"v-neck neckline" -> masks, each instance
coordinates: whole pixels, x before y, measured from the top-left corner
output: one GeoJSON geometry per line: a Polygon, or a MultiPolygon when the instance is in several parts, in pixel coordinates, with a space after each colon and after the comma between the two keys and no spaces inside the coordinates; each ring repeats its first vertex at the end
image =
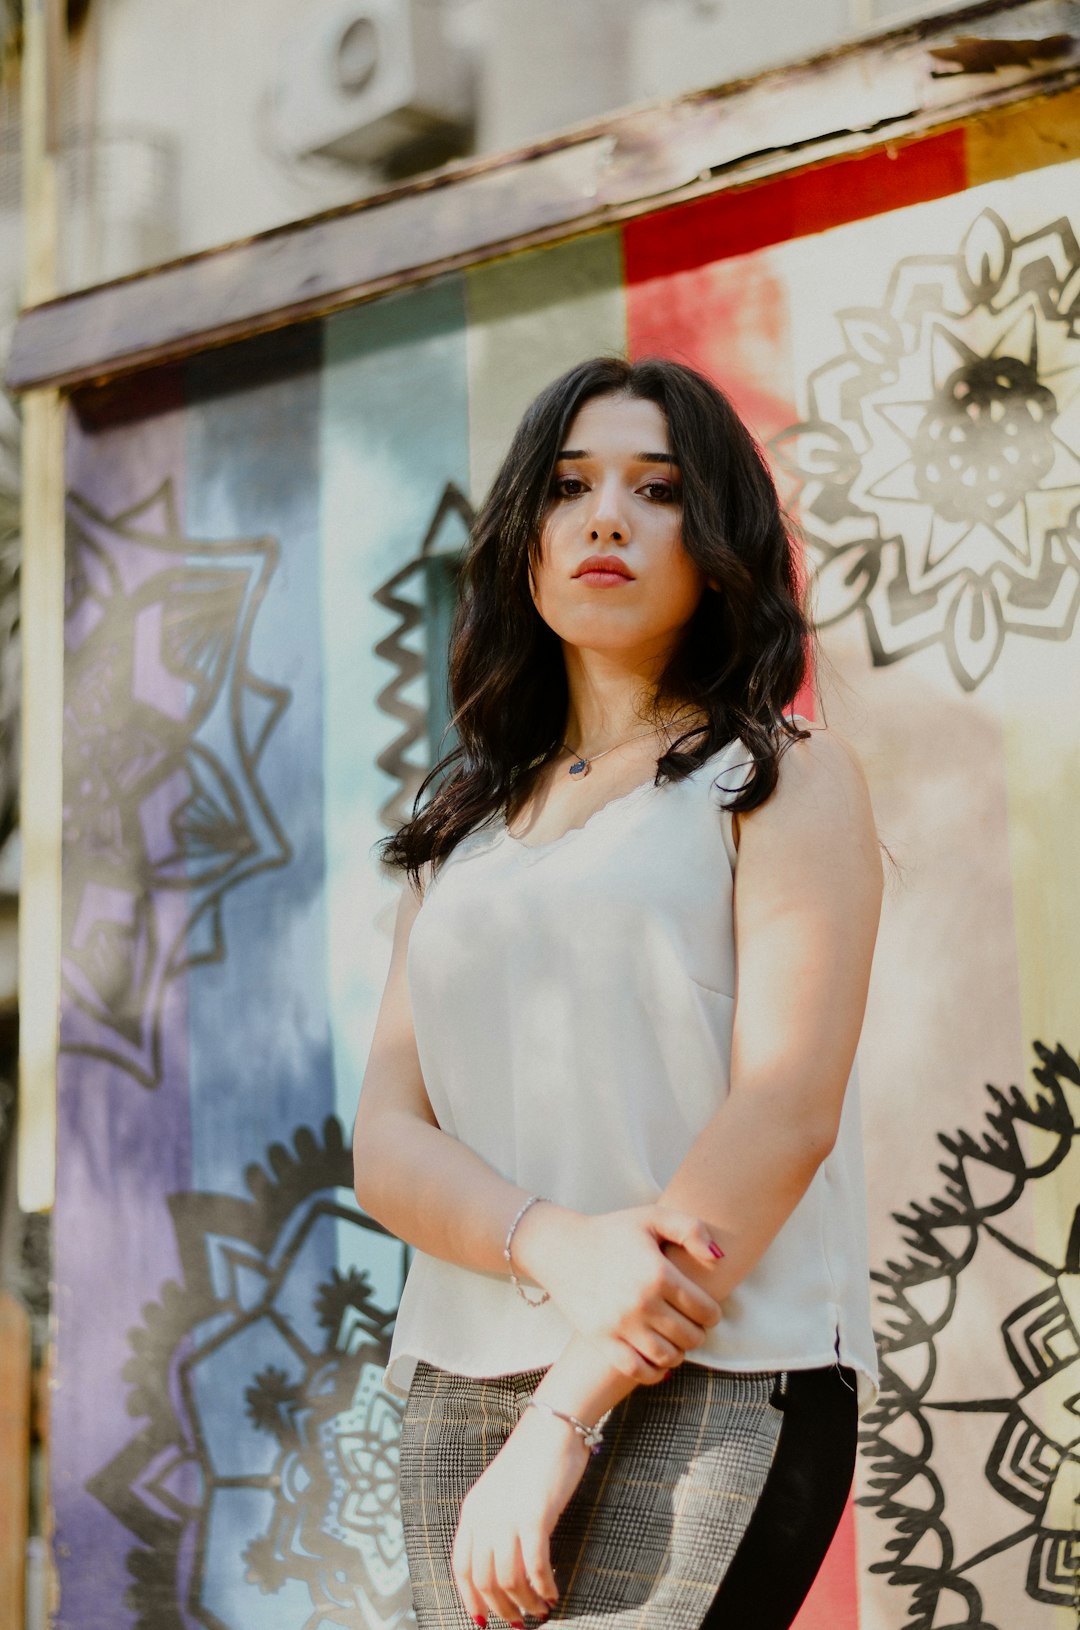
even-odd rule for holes
{"type": "Polygon", "coordinates": [[[732,738],[677,782],[667,781],[657,783],[654,777],[643,780],[625,791],[614,795],[596,808],[583,822],[569,827],[556,837],[540,843],[531,843],[511,832],[504,812],[501,819],[501,835],[516,849],[528,854],[543,854],[560,847],[571,838],[588,830],[599,818],[612,811],[616,811],[647,791],[659,791],[666,787],[679,785],[696,777],[728,752],[738,738],[732,738]]]}
{"type": "Polygon", "coordinates": [[[584,832],[606,813],[624,804],[645,791],[659,789],[654,777],[637,783],[622,793],[615,794],[591,812],[584,821],[566,828],[563,832],[551,839],[538,843],[532,843],[513,833],[504,815],[502,828],[504,837],[515,847],[531,853],[540,853],[549,851],[561,845],[576,834],[584,832]]]}

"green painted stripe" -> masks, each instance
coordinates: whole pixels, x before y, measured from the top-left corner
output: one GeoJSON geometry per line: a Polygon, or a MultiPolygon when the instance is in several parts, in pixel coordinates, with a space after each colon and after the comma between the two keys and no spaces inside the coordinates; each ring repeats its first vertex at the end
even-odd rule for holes
{"type": "MultiPolygon", "coordinates": [[[[375,645],[395,632],[396,616],[372,596],[417,555],[447,482],[466,483],[468,466],[464,288],[456,277],[339,315],[325,323],[321,437],[322,491],[321,541],[323,578],[334,590],[323,597],[325,843],[329,991],[338,1111],[346,1127],[351,1126],[385,974],[398,884],[382,874],[372,848],[386,830],[378,814],[395,792],[395,782],[376,762],[401,739],[402,723],[378,706],[376,698],[394,676],[394,664],[376,654],[375,645]]],[[[402,595],[418,600],[424,586],[419,578],[404,585],[402,595]]],[[[403,693],[422,708],[426,700],[421,684],[403,693]]],[[[408,753],[413,762],[423,763],[426,743],[422,739],[408,753]]],[[[422,650],[421,629],[407,643],[422,650]]]]}
{"type": "Polygon", "coordinates": [[[576,238],[565,243],[500,260],[467,273],[469,396],[472,497],[480,503],[524,409],[543,386],[579,361],[600,353],[626,353],[626,332],[621,233],[612,231],[576,238]]]}

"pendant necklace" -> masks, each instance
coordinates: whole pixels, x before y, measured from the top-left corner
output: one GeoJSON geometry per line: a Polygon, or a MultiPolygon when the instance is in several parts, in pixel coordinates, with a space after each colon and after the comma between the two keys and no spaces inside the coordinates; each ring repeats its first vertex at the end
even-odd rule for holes
{"type": "Polygon", "coordinates": [[[588,774],[593,763],[620,747],[634,741],[658,734],[660,730],[668,727],[657,727],[648,732],[643,732],[617,742],[607,749],[587,757],[571,748],[564,740],[562,744],[564,749],[572,755],[573,762],[569,765],[568,774],[573,777],[583,777],[588,774]]]}

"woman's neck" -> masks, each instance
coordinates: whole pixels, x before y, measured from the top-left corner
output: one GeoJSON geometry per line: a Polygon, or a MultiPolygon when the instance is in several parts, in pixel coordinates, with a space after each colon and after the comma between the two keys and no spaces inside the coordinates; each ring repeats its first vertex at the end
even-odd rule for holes
{"type": "Polygon", "coordinates": [[[620,741],[645,734],[653,724],[660,728],[676,708],[656,707],[655,690],[658,674],[629,665],[604,653],[584,652],[572,647],[566,654],[567,679],[569,700],[564,741],[575,751],[593,755],[620,741]]]}

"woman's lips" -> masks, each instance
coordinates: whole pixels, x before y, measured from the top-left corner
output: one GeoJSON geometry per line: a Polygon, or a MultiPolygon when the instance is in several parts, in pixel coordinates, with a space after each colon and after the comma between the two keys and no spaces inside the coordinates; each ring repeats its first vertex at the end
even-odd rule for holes
{"type": "Polygon", "coordinates": [[[633,581],[633,575],[619,558],[610,557],[590,557],[585,560],[574,574],[576,580],[584,582],[591,586],[608,587],[633,581]]]}
{"type": "Polygon", "coordinates": [[[591,570],[577,574],[577,580],[593,586],[609,586],[624,585],[633,580],[623,573],[612,571],[591,570]]]}

